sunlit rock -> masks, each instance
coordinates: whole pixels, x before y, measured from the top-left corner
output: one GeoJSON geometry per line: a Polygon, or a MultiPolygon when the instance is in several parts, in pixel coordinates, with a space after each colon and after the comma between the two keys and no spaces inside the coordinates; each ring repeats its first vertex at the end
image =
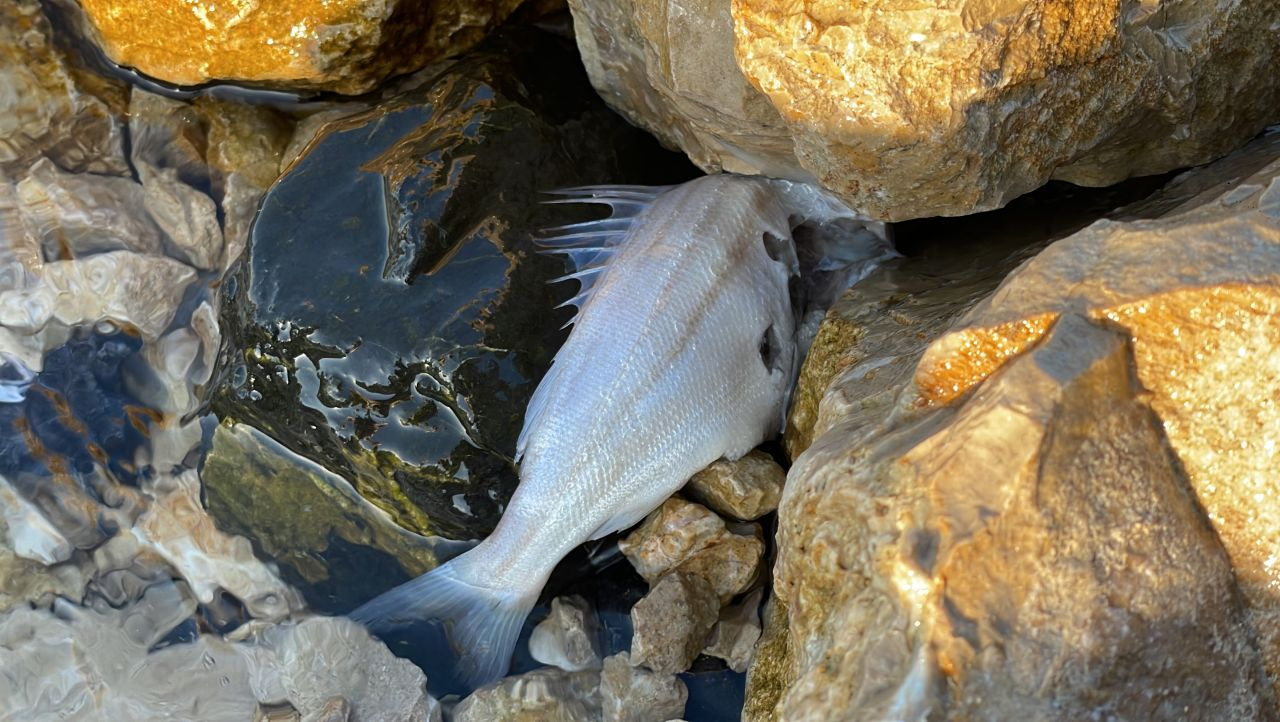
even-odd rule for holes
{"type": "Polygon", "coordinates": [[[1271,0],[1251,0],[1227,5],[1191,0],[1131,4],[1062,0],[967,1],[925,6],[892,0],[852,4],[836,0],[800,4],[766,0],[709,0],[576,2],[571,2],[583,57],[594,84],[613,106],[709,171],[731,170],[816,180],[860,210],[886,220],[962,214],[998,207],[1054,178],[1092,187],[1205,162],[1228,152],[1277,119],[1280,80],[1272,70],[1280,59],[1275,37],[1280,10],[1271,0]]]}
{"type": "Polygon", "coordinates": [[[172,84],[193,85],[222,80],[289,88],[322,89],[353,94],[365,92],[390,75],[414,71],[434,58],[455,54],[474,44],[518,7],[521,0],[488,0],[478,3],[437,0],[421,3],[374,0],[305,1],[282,4],[214,4],[180,5],[154,0],[107,1],[81,0],[97,40],[111,60],[172,84]]]}
{"type": "MultiPolygon", "coordinates": [[[[1277,598],[1268,560],[1275,546],[1274,429],[1270,399],[1280,394],[1276,330],[1280,309],[1280,224],[1269,193],[1280,195],[1280,137],[1273,135],[1216,164],[1184,175],[1153,196],[1048,247],[958,320],[945,306],[926,314],[925,304],[943,299],[922,291],[908,309],[917,333],[888,333],[851,321],[853,356],[836,370],[817,413],[816,441],[795,461],[780,510],[776,627],[753,664],[748,719],[915,718],[940,712],[963,717],[1074,718],[1097,714],[1147,718],[1183,715],[1188,709],[1213,718],[1264,719],[1274,715],[1277,598]]],[[[852,294],[866,309],[903,302],[903,296],[875,296],[892,285],[873,275],[871,285],[852,294]]],[[[981,292],[949,301],[963,307],[977,300],[981,292]]]]}

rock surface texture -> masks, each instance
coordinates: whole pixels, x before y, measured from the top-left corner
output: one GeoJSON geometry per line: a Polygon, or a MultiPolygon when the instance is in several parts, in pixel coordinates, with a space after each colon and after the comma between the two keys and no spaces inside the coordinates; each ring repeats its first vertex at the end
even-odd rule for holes
{"type": "MultiPolygon", "coordinates": [[[[1277,712],[1272,680],[1280,679],[1280,581],[1272,561],[1280,532],[1277,480],[1280,371],[1280,135],[1271,134],[1216,164],[1180,176],[1155,195],[1048,247],[951,326],[914,322],[919,333],[883,334],[855,309],[842,308],[852,342],[815,414],[814,443],[795,461],[780,510],[775,607],[749,682],[747,719],[1016,718],[1078,719],[1099,714],[1127,718],[1273,719],[1277,712]],[[864,384],[874,360],[894,379],[864,384]]],[[[865,306],[886,303],[862,291],[865,306]]],[[[955,317],[948,307],[931,319],[955,317]]],[[[930,301],[925,290],[914,313],[930,301]]]]}
{"type": "Polygon", "coordinates": [[[400,2],[396,0],[312,0],[284,3],[231,2],[221,3],[184,3],[173,0],[80,0],[98,43],[113,61],[172,84],[196,85],[214,81],[233,81],[295,89],[320,89],[352,94],[366,92],[388,76],[417,70],[433,59],[456,54],[475,44],[519,6],[520,0],[400,2]]]}
{"type": "Polygon", "coordinates": [[[1226,4],[1184,0],[1131,3],[1066,0],[960,1],[925,5],[892,0],[852,4],[828,0],[800,4],[766,0],[654,0],[594,2],[571,0],[582,56],[595,85],[612,106],[706,168],[815,179],[858,209],[885,220],[961,214],[997,207],[1053,178],[1085,185],[1105,185],[1133,176],[1162,172],[1219,157],[1280,117],[1279,45],[1275,40],[1280,7],[1269,0],[1247,0],[1226,4]]]}

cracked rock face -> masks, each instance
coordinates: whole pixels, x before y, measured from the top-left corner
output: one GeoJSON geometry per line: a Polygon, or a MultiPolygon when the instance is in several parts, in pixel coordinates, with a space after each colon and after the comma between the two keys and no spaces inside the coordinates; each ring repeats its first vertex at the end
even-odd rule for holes
{"type": "Polygon", "coordinates": [[[610,104],[709,171],[725,170],[815,180],[858,209],[887,221],[994,209],[1054,178],[1092,187],[1213,160],[1277,120],[1280,80],[1272,70],[1280,58],[1274,34],[1280,8],[1268,0],[1247,0],[1227,5],[1201,0],[1131,3],[1066,0],[958,1],[926,6],[894,0],[852,4],[835,0],[789,3],[772,0],[657,0],[572,2],[579,44],[592,81],[610,104]]]}
{"type": "Polygon", "coordinates": [[[776,606],[748,690],[748,719],[915,718],[930,715],[1069,719],[1099,713],[1138,718],[1175,717],[1190,709],[1204,718],[1263,719],[1273,715],[1280,646],[1272,551],[1277,543],[1275,400],[1280,394],[1280,137],[1273,133],[1216,164],[1183,175],[1150,198],[1049,246],[947,329],[923,323],[914,338],[878,336],[874,322],[851,322],[854,356],[831,376],[816,413],[815,441],[794,464],[780,510],[776,606]],[[888,359],[876,381],[859,385],[874,358],[888,359]]]}

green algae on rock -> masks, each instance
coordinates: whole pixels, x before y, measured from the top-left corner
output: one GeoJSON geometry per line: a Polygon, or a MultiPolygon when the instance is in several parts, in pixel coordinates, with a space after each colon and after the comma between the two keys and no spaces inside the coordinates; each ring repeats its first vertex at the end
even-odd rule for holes
{"type": "Polygon", "coordinates": [[[202,474],[206,508],[221,530],[249,538],[261,556],[271,559],[280,567],[283,578],[303,590],[313,607],[321,611],[346,611],[358,601],[362,581],[378,575],[380,584],[388,577],[412,578],[436,566],[435,552],[423,540],[397,526],[351,490],[345,481],[280,447],[254,428],[243,425],[216,426],[202,474]]]}
{"type": "Polygon", "coordinates": [[[221,417],[254,425],[292,450],[341,475],[405,527],[459,538],[485,535],[517,480],[512,457],[526,402],[560,342],[569,310],[553,311],[574,289],[546,282],[564,271],[560,261],[534,253],[533,234],[567,218],[557,207],[540,205],[541,190],[603,182],[670,182],[686,178],[686,166],[605,108],[583,76],[570,42],[545,31],[505,30],[457,63],[410,80],[411,89],[367,111],[327,124],[267,195],[255,225],[249,261],[229,286],[224,325],[238,355],[230,364],[231,382],[213,403],[221,417]]]}

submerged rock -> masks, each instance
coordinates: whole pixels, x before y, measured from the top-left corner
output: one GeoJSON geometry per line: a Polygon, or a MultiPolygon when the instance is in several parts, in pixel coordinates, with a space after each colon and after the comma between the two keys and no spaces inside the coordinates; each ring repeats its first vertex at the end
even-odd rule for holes
{"type": "Polygon", "coordinates": [[[355,492],[344,480],[278,446],[258,431],[243,425],[219,425],[214,431],[201,474],[208,513],[225,532],[240,535],[252,541],[258,551],[277,565],[283,579],[305,591],[310,608],[327,613],[345,613],[360,601],[364,584],[417,577],[435,566],[435,550],[421,539],[397,526],[355,492]]]}
{"type": "Polygon", "coordinates": [[[602,717],[599,694],[600,670],[569,672],[555,668],[545,668],[509,677],[475,691],[454,708],[452,718],[454,722],[594,722],[602,717]]]}
{"type": "MultiPolygon", "coordinates": [[[[910,306],[919,333],[889,333],[852,321],[852,357],[839,365],[816,413],[815,442],[795,461],[780,511],[776,630],[753,665],[748,707],[750,719],[913,718],[932,716],[1074,719],[1098,714],[1140,718],[1269,719],[1274,716],[1277,649],[1272,575],[1259,549],[1274,549],[1276,496],[1263,469],[1274,469],[1273,405],[1255,401],[1280,395],[1276,323],[1280,307],[1280,136],[1271,135],[1217,164],[1184,175],[1153,197],[1048,247],[931,344],[968,295],[927,314],[928,292],[910,306]]],[[[887,266],[850,296],[862,301],[844,317],[902,301],[876,292],[890,288],[887,266]]]]}
{"type": "Polygon", "coordinates": [[[613,106],[709,171],[721,169],[815,179],[859,210],[888,221],[993,209],[1053,178],[1094,186],[1213,160],[1277,120],[1280,81],[1272,71],[1280,56],[1274,37],[1280,11],[1270,0],[1251,0],[1225,5],[1196,1],[1141,5],[1025,0],[1003,3],[961,2],[925,7],[903,2],[856,4],[826,0],[799,5],[775,0],[657,0],[589,2],[571,1],[579,45],[593,83],[613,106]]]}
{"type": "Polygon", "coordinates": [[[677,676],[657,673],[632,665],[628,653],[623,652],[604,659],[601,675],[600,690],[602,706],[602,721],[607,722],[663,722],[681,717],[684,713],[688,694],[685,684],[677,676]]]}
{"type": "Polygon", "coordinates": [[[0,675],[0,706],[17,720],[63,719],[73,709],[92,719],[176,718],[236,722],[254,718],[260,705],[279,707],[285,702],[309,719],[317,719],[331,698],[340,697],[348,703],[355,719],[404,720],[440,719],[438,708],[425,692],[425,678],[415,666],[394,656],[357,625],[343,619],[318,618],[260,630],[258,640],[231,642],[207,633],[179,643],[158,644],[191,614],[195,601],[183,596],[180,587],[171,584],[150,587],[140,601],[119,610],[102,604],[88,610],[60,602],[53,611],[21,607],[0,616],[0,650],[21,676],[0,675]]]}
{"type": "Polygon", "coordinates": [[[264,200],[244,272],[229,285],[224,327],[238,353],[229,370],[231,382],[213,404],[220,416],[255,426],[293,451],[342,476],[406,528],[465,538],[486,534],[515,483],[514,446],[528,398],[560,342],[570,309],[551,310],[574,292],[570,284],[547,286],[546,281],[564,272],[560,261],[534,254],[533,232],[566,218],[536,201],[543,189],[602,182],[653,182],[679,179],[650,140],[606,110],[580,73],[571,43],[542,31],[512,28],[455,64],[413,78],[414,89],[361,113],[325,126],[264,200]]]}
{"type": "Polygon", "coordinates": [[[54,42],[53,30],[38,0],[10,0],[0,5],[0,173],[18,173],[42,156],[50,158],[65,170],[127,176],[130,170],[124,156],[122,128],[117,116],[123,109],[128,91],[124,86],[87,73],[68,60],[54,42]]]}
{"type": "Polygon", "coordinates": [[[529,641],[530,654],[536,661],[558,667],[567,671],[577,671],[600,666],[601,660],[596,639],[598,631],[593,612],[584,598],[573,596],[552,599],[549,615],[534,628],[529,641]]]}
{"type": "Polygon", "coordinates": [[[401,2],[394,0],[353,0],[292,2],[287,4],[174,6],[152,0],[109,1],[80,0],[98,43],[113,61],[164,81],[182,85],[195,85],[222,80],[296,89],[320,89],[352,94],[367,92],[388,76],[415,71],[434,58],[451,56],[472,46],[520,5],[520,0],[401,2]]]}

